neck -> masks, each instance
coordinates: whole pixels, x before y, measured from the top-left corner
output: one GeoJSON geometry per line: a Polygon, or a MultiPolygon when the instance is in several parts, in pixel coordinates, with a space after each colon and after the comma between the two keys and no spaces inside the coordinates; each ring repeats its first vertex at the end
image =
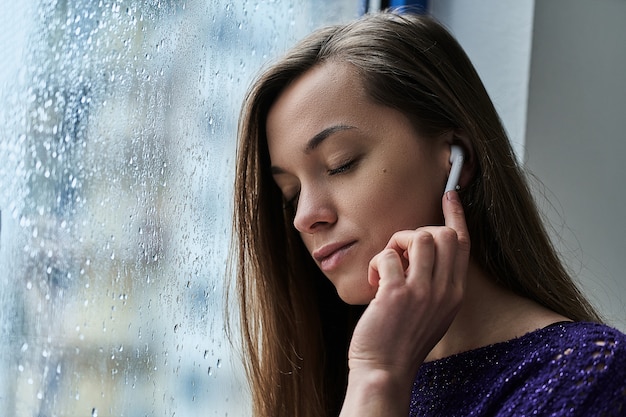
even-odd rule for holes
{"type": "Polygon", "coordinates": [[[556,322],[568,319],[544,307],[533,301],[518,295],[500,286],[474,262],[470,261],[467,279],[465,296],[460,310],[447,332],[426,358],[426,362],[496,343],[507,341],[556,322]]]}

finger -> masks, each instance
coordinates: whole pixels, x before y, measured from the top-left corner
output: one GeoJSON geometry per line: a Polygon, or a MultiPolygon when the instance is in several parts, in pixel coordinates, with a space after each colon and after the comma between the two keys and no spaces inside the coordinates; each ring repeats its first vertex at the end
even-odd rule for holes
{"type": "Polygon", "coordinates": [[[371,286],[377,288],[383,285],[403,284],[405,281],[405,276],[402,261],[399,254],[394,249],[384,249],[370,261],[368,269],[368,281],[371,286]]]}
{"type": "Polygon", "coordinates": [[[411,241],[415,235],[416,230],[403,230],[394,233],[389,240],[385,248],[386,249],[391,249],[395,250],[398,254],[402,256],[406,256],[406,252],[408,249],[411,241]]]}
{"type": "Polygon", "coordinates": [[[391,249],[395,251],[400,257],[403,266],[403,270],[406,270],[409,265],[409,259],[408,248],[410,240],[413,235],[414,231],[412,230],[405,230],[394,233],[386,245],[384,249],[391,249]]]}
{"type": "Polygon", "coordinates": [[[466,259],[461,263],[458,262],[458,249],[459,245],[457,232],[453,229],[449,227],[439,227],[435,238],[436,242],[435,262],[433,270],[433,278],[443,283],[450,282],[454,282],[458,272],[464,273],[459,267],[466,263],[466,259]]]}
{"type": "Polygon", "coordinates": [[[465,276],[467,271],[470,254],[470,248],[471,244],[464,211],[459,197],[457,191],[449,191],[444,195],[442,205],[445,221],[445,225],[455,231],[457,236],[456,238],[457,242],[454,265],[454,271],[453,278],[459,282],[464,286],[465,282],[465,276]]]}
{"type": "Polygon", "coordinates": [[[469,254],[470,248],[470,239],[463,207],[457,192],[453,190],[446,193],[442,200],[442,207],[446,226],[452,228],[456,233],[460,251],[469,254]]]}
{"type": "Polygon", "coordinates": [[[435,265],[436,250],[435,243],[435,239],[432,234],[425,230],[418,229],[417,231],[413,232],[411,238],[408,242],[407,252],[409,257],[409,265],[407,269],[407,281],[420,280],[418,279],[430,281],[434,277],[433,273],[435,265]]]}

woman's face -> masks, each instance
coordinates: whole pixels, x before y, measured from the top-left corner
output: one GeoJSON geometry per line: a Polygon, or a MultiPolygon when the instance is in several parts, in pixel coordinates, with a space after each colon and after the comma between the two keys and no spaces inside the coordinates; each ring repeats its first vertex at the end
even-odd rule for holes
{"type": "Polygon", "coordinates": [[[408,119],[399,111],[373,103],[366,95],[356,71],[349,65],[337,63],[324,63],[311,69],[286,88],[271,108],[267,120],[267,137],[273,175],[285,198],[295,209],[294,225],[318,266],[334,285],[343,301],[352,304],[367,304],[377,291],[367,283],[368,262],[384,248],[394,232],[435,224],[442,224],[441,199],[449,168],[449,134],[430,140],[419,136],[408,119]]]}

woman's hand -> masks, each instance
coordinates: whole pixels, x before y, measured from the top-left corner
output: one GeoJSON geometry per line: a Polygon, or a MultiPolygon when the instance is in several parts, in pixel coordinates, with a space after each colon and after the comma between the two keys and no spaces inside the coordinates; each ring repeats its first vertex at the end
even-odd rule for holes
{"type": "Polygon", "coordinates": [[[443,337],[459,309],[463,296],[469,259],[470,242],[462,206],[456,192],[452,191],[443,196],[442,203],[445,225],[424,227],[411,231],[402,231],[394,234],[384,250],[371,260],[368,279],[371,285],[378,287],[376,295],[357,324],[351,342],[348,356],[350,372],[348,390],[341,416],[354,415],[394,415],[394,409],[401,415],[407,415],[412,382],[420,365],[437,342],[443,337]]]}

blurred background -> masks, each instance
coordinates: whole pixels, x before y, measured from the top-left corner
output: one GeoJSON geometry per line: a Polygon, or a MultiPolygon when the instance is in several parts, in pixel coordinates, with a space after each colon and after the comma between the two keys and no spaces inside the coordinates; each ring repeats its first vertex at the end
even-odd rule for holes
{"type": "MultiPolygon", "coordinates": [[[[225,337],[223,316],[226,254],[230,243],[231,203],[237,118],[245,90],[261,67],[317,26],[353,19],[365,10],[383,7],[382,2],[350,0],[266,0],[262,1],[184,0],[0,0],[0,249],[0,416],[245,416],[251,413],[238,353],[225,337]]],[[[626,106],[626,31],[620,23],[626,15],[625,1],[599,0],[590,5],[581,0],[503,1],[434,0],[422,3],[456,35],[476,65],[506,125],[520,159],[538,175],[537,194],[548,219],[555,225],[554,237],[577,278],[612,324],[626,330],[624,228],[619,216],[625,200],[615,192],[625,174],[621,159],[626,150],[621,122],[626,106]]]]}
{"type": "Polygon", "coordinates": [[[358,16],[358,5],[353,1],[335,2],[328,8],[324,1],[199,1],[29,0],[1,3],[0,46],[4,56],[0,65],[1,101],[0,171],[2,223],[0,235],[0,416],[247,416],[247,392],[241,378],[239,359],[223,333],[223,287],[230,232],[231,189],[237,118],[245,90],[260,66],[318,25],[358,16]]]}

